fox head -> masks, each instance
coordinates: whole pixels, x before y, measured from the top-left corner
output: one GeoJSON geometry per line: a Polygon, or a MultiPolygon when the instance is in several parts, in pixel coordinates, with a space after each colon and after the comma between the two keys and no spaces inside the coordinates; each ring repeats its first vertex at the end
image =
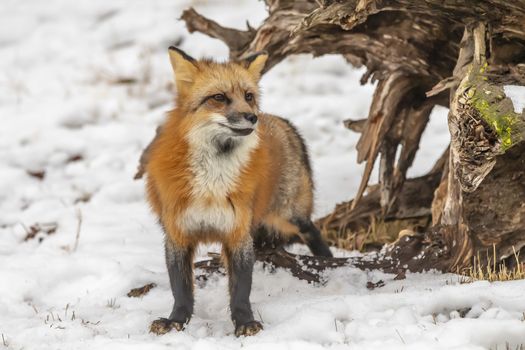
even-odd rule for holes
{"type": "Polygon", "coordinates": [[[268,57],[266,53],[257,53],[241,61],[231,61],[220,63],[205,59],[201,60],[194,59],[178,48],[170,47],[169,52],[171,64],[173,68],[177,91],[177,108],[182,111],[183,116],[190,127],[189,134],[193,141],[202,143],[208,141],[213,143],[221,149],[228,150],[241,143],[257,137],[256,133],[259,110],[259,92],[258,83],[266,61],[268,57]]]}

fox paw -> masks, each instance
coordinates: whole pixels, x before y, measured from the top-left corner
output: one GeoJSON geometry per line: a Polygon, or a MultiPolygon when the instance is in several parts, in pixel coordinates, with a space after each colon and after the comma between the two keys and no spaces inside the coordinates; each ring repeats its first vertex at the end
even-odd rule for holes
{"type": "Polygon", "coordinates": [[[254,320],[241,325],[236,326],[235,333],[236,337],[245,336],[251,336],[257,334],[261,329],[262,331],[263,327],[261,323],[257,321],[254,320]]]}
{"type": "Polygon", "coordinates": [[[180,331],[184,329],[185,324],[181,322],[170,320],[165,318],[161,318],[152,322],[150,326],[150,332],[155,334],[157,335],[161,335],[165,334],[169,332],[174,328],[178,331],[180,331]]]}

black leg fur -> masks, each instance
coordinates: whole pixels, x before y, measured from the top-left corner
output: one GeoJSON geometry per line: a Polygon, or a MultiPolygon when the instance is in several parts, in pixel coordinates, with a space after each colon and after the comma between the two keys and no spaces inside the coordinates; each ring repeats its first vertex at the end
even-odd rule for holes
{"type": "Polygon", "coordinates": [[[228,247],[223,248],[228,264],[229,285],[230,295],[230,307],[232,320],[235,326],[235,336],[246,335],[251,335],[255,334],[262,329],[262,325],[254,319],[249,299],[251,290],[253,266],[255,257],[252,240],[233,250],[228,247]]]}
{"type": "Polygon", "coordinates": [[[149,331],[159,334],[163,334],[168,332],[174,328],[180,331],[184,328],[185,324],[189,322],[193,312],[194,301],[193,290],[193,248],[186,248],[178,247],[166,238],[165,246],[166,262],[173,296],[175,300],[173,308],[169,318],[162,318],[153,322],[149,331]]]}
{"type": "Polygon", "coordinates": [[[322,237],[320,232],[310,219],[296,219],[292,222],[298,226],[302,236],[304,238],[305,242],[311,251],[314,255],[319,256],[331,257],[333,256],[328,246],[322,237]]]}
{"type": "Polygon", "coordinates": [[[190,319],[193,312],[194,299],[193,292],[193,248],[185,249],[177,247],[170,242],[166,242],[166,260],[172,292],[175,300],[173,310],[168,319],[176,322],[187,323],[190,319]]]}

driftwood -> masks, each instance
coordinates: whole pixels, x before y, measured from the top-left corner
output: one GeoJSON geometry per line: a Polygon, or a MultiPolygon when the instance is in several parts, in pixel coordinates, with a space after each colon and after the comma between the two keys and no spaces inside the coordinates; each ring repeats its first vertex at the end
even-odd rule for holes
{"type": "MultiPolygon", "coordinates": [[[[412,270],[431,268],[454,271],[469,264],[473,256],[493,246],[498,259],[504,259],[512,249],[525,250],[524,159],[525,115],[513,111],[512,103],[504,96],[501,84],[525,85],[525,0],[506,1],[500,0],[458,1],[425,0],[266,0],[269,15],[260,27],[241,30],[226,28],[190,9],[181,15],[191,33],[197,31],[222,40],[229,46],[231,59],[239,59],[259,50],[266,50],[270,55],[265,71],[270,69],[289,55],[307,53],[317,56],[332,53],[341,54],[354,66],[366,66],[367,70],[360,82],[378,81],[368,116],[365,120],[345,122],[348,128],[361,134],[357,149],[359,162],[366,162],[365,171],[356,198],[352,201],[338,206],[332,215],[319,221],[319,225],[327,232],[334,231],[339,235],[348,235],[373,221],[371,217],[393,221],[416,217],[425,218],[428,224],[420,227],[421,234],[405,236],[386,248],[387,261],[378,255],[365,268],[380,267],[394,272],[399,261],[412,270]],[[406,174],[413,161],[432,108],[436,105],[450,107],[449,122],[451,144],[442,157],[438,169],[421,178],[406,180],[406,174]],[[375,161],[379,160],[379,184],[374,187],[367,186],[375,161]]],[[[291,262],[305,259],[324,266],[349,263],[347,259],[341,260],[296,257],[278,249],[259,253],[260,260],[297,270],[291,262]]],[[[359,261],[350,260],[359,268],[359,261]]]]}

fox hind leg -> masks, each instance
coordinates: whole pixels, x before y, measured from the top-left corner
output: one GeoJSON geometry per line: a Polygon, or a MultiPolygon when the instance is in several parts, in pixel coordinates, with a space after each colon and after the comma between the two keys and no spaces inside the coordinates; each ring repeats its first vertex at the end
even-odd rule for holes
{"type": "Polygon", "coordinates": [[[310,219],[301,219],[293,219],[292,221],[299,229],[301,236],[304,240],[306,244],[314,255],[318,256],[331,257],[333,256],[328,246],[322,237],[320,232],[310,219]]]}
{"type": "Polygon", "coordinates": [[[157,334],[165,334],[174,328],[179,331],[188,323],[193,313],[194,300],[193,291],[193,261],[194,247],[182,247],[170,241],[167,236],[165,244],[165,250],[167,267],[172,291],[175,300],[171,315],[167,318],[161,318],[155,321],[151,324],[150,331],[157,334]]]}
{"type": "Polygon", "coordinates": [[[231,315],[235,328],[235,335],[238,337],[242,335],[248,336],[256,334],[263,328],[260,322],[254,320],[254,318],[249,299],[251,291],[253,267],[255,259],[253,244],[251,238],[236,247],[223,246],[223,253],[227,264],[229,280],[230,302],[231,315]]]}

